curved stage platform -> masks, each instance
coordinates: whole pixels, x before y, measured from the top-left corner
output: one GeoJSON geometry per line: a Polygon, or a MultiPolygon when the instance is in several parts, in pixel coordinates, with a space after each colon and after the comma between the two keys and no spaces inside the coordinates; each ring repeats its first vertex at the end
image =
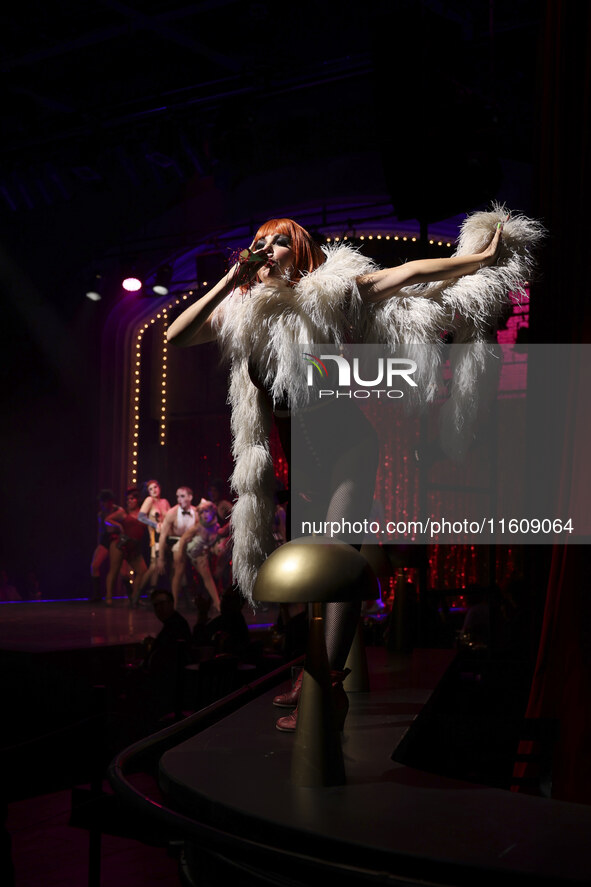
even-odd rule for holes
{"type": "Polygon", "coordinates": [[[486,881],[506,885],[588,883],[591,871],[587,840],[591,829],[591,808],[534,797],[432,774],[393,761],[392,755],[453,658],[453,650],[417,650],[410,656],[392,655],[382,648],[368,648],[372,689],[367,693],[350,693],[350,711],[342,738],[348,785],[322,789],[296,788],[290,784],[290,759],[293,736],[276,731],[273,724],[278,712],[271,704],[278,680],[289,674],[277,672],[186,721],[124,752],[112,765],[110,776],[113,787],[137,812],[183,845],[182,866],[185,884],[215,884],[233,876],[239,884],[304,884],[322,875],[341,885],[389,883],[393,884],[472,885],[486,881]],[[134,788],[132,774],[148,762],[159,772],[160,794],[134,788]]]}

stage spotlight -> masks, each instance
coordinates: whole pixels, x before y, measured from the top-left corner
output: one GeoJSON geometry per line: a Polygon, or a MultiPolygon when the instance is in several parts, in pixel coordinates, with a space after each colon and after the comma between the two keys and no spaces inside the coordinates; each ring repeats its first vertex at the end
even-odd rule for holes
{"type": "Polygon", "coordinates": [[[156,273],[154,284],[152,286],[153,293],[158,296],[164,296],[168,295],[173,272],[172,265],[167,264],[160,267],[156,273]]]}
{"type": "Polygon", "coordinates": [[[102,275],[98,273],[95,273],[88,285],[85,295],[89,300],[96,302],[101,300],[102,275]]]}
{"type": "Polygon", "coordinates": [[[122,287],[128,292],[135,292],[139,291],[142,287],[142,282],[138,277],[130,276],[125,278],[122,282],[122,287]]]}

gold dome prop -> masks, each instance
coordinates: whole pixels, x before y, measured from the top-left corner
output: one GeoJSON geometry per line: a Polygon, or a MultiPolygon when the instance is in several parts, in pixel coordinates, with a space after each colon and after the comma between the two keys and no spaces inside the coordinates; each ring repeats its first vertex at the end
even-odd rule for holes
{"type": "Polygon", "coordinates": [[[322,541],[316,536],[312,542],[309,537],[301,537],[284,544],[274,551],[261,567],[255,583],[253,595],[255,600],[266,602],[298,603],[362,600],[375,600],[379,595],[379,589],[375,574],[365,557],[351,546],[339,541],[330,540],[322,541]]]}
{"type": "Polygon", "coordinates": [[[321,605],[325,602],[343,602],[355,600],[372,600],[379,596],[379,586],[375,575],[367,561],[357,550],[342,542],[310,540],[304,537],[290,541],[273,552],[260,569],[254,586],[253,599],[268,602],[313,602],[314,613],[309,632],[308,648],[298,709],[298,716],[291,765],[291,780],[294,785],[309,787],[340,785],[346,782],[341,743],[334,719],[330,673],[326,649],[321,605]]]}

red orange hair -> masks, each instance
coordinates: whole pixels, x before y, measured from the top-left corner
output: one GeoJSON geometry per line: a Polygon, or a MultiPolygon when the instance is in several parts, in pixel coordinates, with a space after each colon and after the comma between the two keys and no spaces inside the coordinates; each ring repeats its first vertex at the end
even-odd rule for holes
{"type": "Polygon", "coordinates": [[[293,270],[289,284],[293,286],[299,281],[305,272],[311,272],[325,262],[326,256],[319,246],[312,238],[309,232],[292,219],[282,218],[269,220],[258,229],[254,238],[254,243],[260,238],[275,234],[284,234],[289,236],[294,255],[293,270]]]}

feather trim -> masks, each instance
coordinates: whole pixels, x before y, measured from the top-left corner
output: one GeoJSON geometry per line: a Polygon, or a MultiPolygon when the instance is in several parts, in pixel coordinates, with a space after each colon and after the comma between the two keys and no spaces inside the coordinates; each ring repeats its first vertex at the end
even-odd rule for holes
{"type": "MultiPolygon", "coordinates": [[[[396,297],[377,304],[368,310],[364,341],[395,345],[401,342],[435,342],[443,330],[454,334],[455,342],[479,341],[489,337],[490,330],[507,304],[509,292],[524,295],[524,287],[534,268],[533,251],[545,235],[542,224],[519,214],[509,216],[504,226],[500,254],[495,264],[453,281],[442,281],[402,289],[396,297]]],[[[478,212],[468,216],[462,225],[454,255],[470,255],[481,251],[491,239],[498,223],[508,217],[506,207],[496,204],[491,212],[478,212]]]]}

